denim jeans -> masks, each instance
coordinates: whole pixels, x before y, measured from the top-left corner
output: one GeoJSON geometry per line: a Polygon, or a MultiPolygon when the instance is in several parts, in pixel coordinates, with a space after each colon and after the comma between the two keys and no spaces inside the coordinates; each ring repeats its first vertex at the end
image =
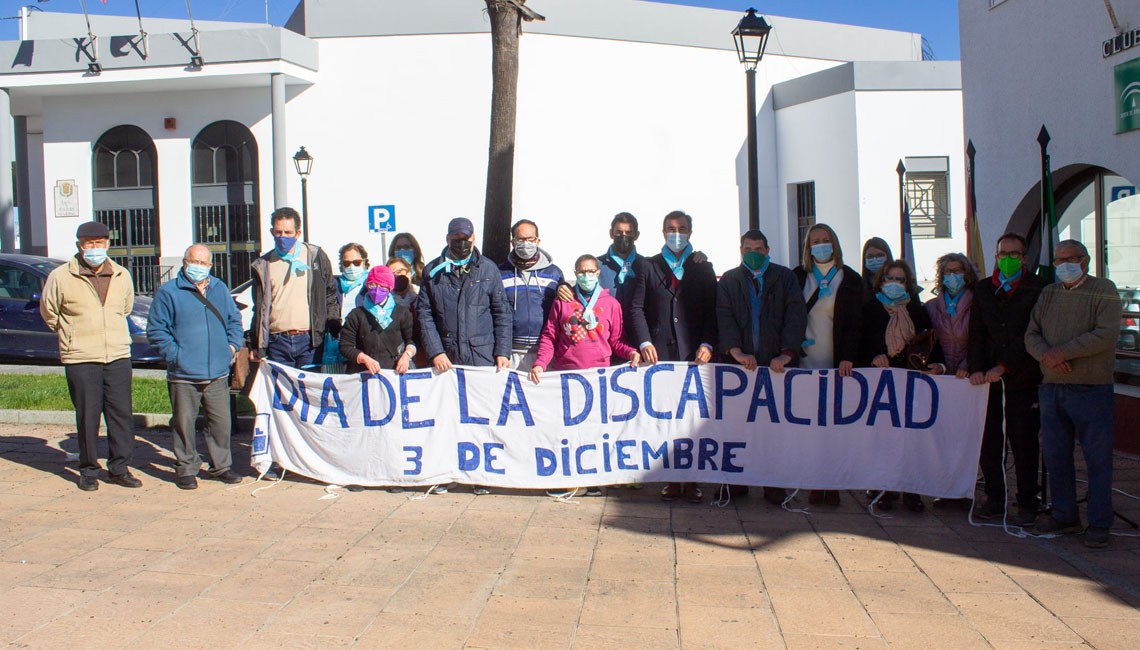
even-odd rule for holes
{"type": "Polygon", "coordinates": [[[319,363],[320,359],[316,355],[318,347],[313,345],[311,334],[307,332],[302,334],[293,335],[287,334],[270,334],[268,342],[266,355],[269,360],[299,369],[319,363]]]}
{"type": "Polygon", "coordinates": [[[1080,441],[1088,473],[1088,497],[1087,514],[1089,527],[1110,528],[1113,522],[1112,489],[1114,415],[1114,385],[1044,384],[1039,389],[1042,431],[1042,448],[1051,496],[1053,516],[1062,523],[1079,522],[1074,461],[1074,441],[1080,441]]]}

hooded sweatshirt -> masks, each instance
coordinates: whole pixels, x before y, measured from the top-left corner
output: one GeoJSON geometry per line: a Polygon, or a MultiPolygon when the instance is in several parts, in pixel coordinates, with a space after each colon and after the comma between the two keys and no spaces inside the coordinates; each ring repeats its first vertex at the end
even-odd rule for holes
{"type": "Polygon", "coordinates": [[[529,350],[538,344],[547,316],[556,298],[558,285],[565,279],[562,271],[552,263],[550,255],[540,247],[536,262],[526,269],[518,268],[519,261],[512,250],[506,262],[499,266],[506,299],[513,312],[513,327],[512,348],[516,350],[529,350]]]}

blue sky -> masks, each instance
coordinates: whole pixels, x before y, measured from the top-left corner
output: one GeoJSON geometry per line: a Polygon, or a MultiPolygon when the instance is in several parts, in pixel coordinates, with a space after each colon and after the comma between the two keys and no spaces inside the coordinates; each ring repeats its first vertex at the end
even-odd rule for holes
{"type": "MultiPolygon", "coordinates": [[[[740,11],[755,6],[761,13],[923,33],[928,40],[936,57],[943,60],[957,60],[959,55],[957,0],[652,0],[662,2],[740,11]]],[[[265,22],[265,0],[191,0],[195,18],[205,20],[230,20],[248,22],[265,22]]],[[[22,4],[37,5],[49,11],[80,12],[80,0],[0,0],[0,16],[14,16],[22,4]]],[[[182,1],[164,0],[139,0],[145,16],[185,17],[185,9],[182,1]]],[[[110,0],[104,5],[98,0],[87,0],[90,12],[134,15],[134,0],[110,0]]],[[[297,0],[269,0],[270,23],[282,25],[297,4],[297,0]]],[[[0,25],[0,39],[10,40],[18,37],[17,20],[1,20],[0,25]]],[[[536,10],[542,11],[542,0],[529,0],[536,10]]],[[[470,1],[477,6],[483,4],[475,0],[470,1]]]]}

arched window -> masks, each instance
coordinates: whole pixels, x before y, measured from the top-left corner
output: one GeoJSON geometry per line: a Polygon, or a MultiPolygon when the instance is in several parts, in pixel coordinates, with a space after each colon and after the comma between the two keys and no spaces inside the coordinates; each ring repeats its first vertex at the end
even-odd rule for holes
{"type": "Polygon", "coordinates": [[[121,125],[108,130],[94,143],[92,155],[94,219],[108,226],[111,234],[109,256],[131,272],[136,292],[142,294],[152,293],[160,282],[159,272],[160,235],[156,180],[157,176],[157,156],[153,141],[145,131],[135,125],[121,125]]]}
{"type": "Polygon", "coordinates": [[[207,244],[214,253],[214,272],[232,288],[250,279],[250,264],[261,253],[258,190],[258,150],[256,141],[248,128],[237,122],[227,120],[213,123],[200,130],[192,145],[191,173],[193,214],[195,241],[207,244]]]}

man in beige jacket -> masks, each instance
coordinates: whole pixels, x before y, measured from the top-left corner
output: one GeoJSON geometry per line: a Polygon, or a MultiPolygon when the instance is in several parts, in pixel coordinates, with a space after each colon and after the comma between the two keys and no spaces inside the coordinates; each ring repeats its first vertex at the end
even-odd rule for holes
{"type": "Polygon", "coordinates": [[[105,224],[89,221],[79,226],[77,233],[77,255],[50,273],[43,289],[40,310],[47,327],[57,334],[61,361],[64,365],[70,395],[75,408],[79,447],[79,489],[86,491],[98,490],[99,465],[96,447],[101,416],[106,418],[108,437],[108,482],[134,489],[143,485],[129,470],[133,446],[131,341],[127,321],[134,304],[133,284],[128,271],[107,258],[109,232],[105,224]]]}

